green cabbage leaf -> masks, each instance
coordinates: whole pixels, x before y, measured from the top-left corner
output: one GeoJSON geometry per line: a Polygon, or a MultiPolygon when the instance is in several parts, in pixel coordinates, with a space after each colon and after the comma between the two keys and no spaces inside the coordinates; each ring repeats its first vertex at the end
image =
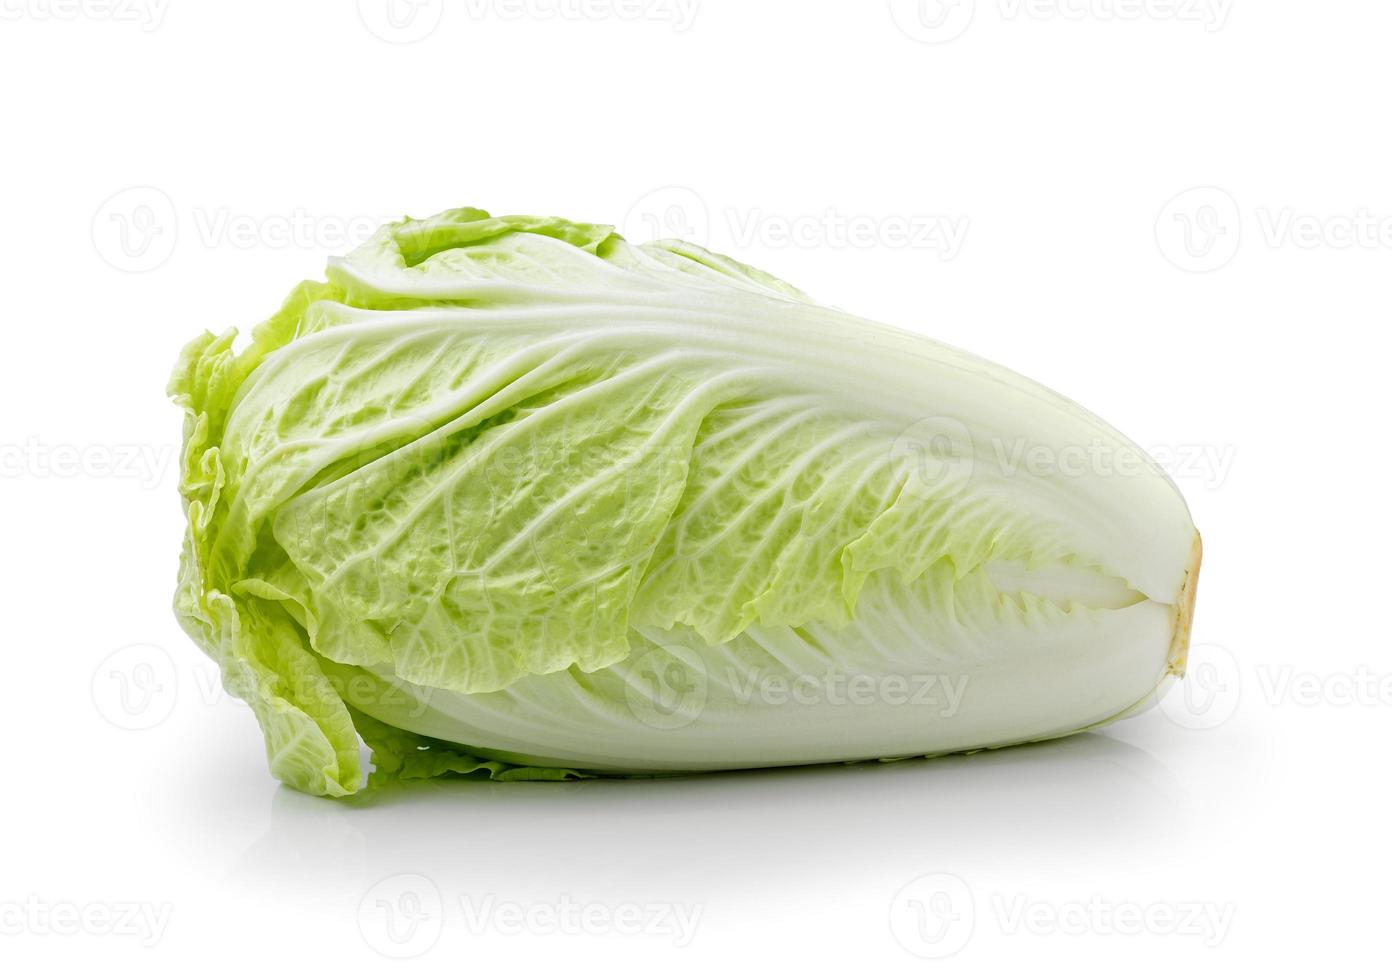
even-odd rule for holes
{"type": "Polygon", "coordinates": [[[926,755],[1016,743],[1085,729],[1145,706],[1182,667],[1198,565],[1198,538],[1180,493],[1143,451],[1078,405],[1016,374],[952,347],[824,307],[774,277],[682,241],[632,245],[607,226],[462,209],[386,225],[366,245],[329,263],[325,282],[303,282],[240,348],[234,332],[201,335],[182,351],[169,390],[186,414],[180,490],[188,519],[175,607],[183,627],[219,665],[224,685],[256,712],[274,776],[307,793],[346,796],[366,784],[365,742],[378,778],[470,774],[499,779],[558,779],[609,773],[673,772],[926,755]]]}

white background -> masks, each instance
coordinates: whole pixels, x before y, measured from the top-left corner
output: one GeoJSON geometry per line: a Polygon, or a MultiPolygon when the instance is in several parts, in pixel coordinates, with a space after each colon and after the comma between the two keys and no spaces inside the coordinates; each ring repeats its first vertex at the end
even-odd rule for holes
{"type": "Polygon", "coordinates": [[[4,133],[0,528],[5,619],[0,808],[0,970],[9,976],[362,976],[395,967],[412,976],[549,974],[959,976],[1231,975],[1264,969],[1336,975],[1385,960],[1387,921],[1388,552],[1387,345],[1392,216],[1387,4],[1236,0],[959,0],[958,4],[600,0],[457,1],[388,13],[384,2],[0,0],[4,133]],[[181,417],[162,392],[179,345],[202,330],[250,326],[380,219],[462,205],[612,222],[637,238],[680,233],[772,271],[834,305],[921,331],[1003,362],[1080,400],[1168,461],[1207,541],[1191,682],[1157,710],[1096,735],[962,759],[656,781],[507,786],[453,781],[349,804],[308,798],[272,782],[250,711],[218,694],[213,671],[169,613],[181,532],[174,455],[181,417]]]}

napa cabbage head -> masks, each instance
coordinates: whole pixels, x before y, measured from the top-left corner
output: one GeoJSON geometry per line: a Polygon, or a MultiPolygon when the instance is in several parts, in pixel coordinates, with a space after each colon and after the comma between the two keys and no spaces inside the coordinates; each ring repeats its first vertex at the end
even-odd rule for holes
{"type": "Polygon", "coordinates": [[[957,349],[824,307],[774,277],[682,241],[631,244],[607,226],[462,209],[387,225],[355,252],[329,261],[324,281],[302,283],[242,347],[233,332],[200,335],[182,351],[169,391],[185,412],[181,488],[187,520],[175,609],[185,629],[219,665],[225,686],[256,712],[275,776],[311,794],[348,795],[365,785],[364,741],[379,777],[477,773],[503,779],[698,770],[923,755],[1014,743],[1088,728],[1143,706],[1183,667],[1199,542],[1181,495],[1145,453],[1099,419],[1044,387],[957,349]]]}

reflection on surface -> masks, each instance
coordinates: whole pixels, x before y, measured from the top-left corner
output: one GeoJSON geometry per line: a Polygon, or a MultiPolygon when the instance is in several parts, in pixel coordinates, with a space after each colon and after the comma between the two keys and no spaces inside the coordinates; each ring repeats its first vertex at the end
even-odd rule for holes
{"type": "Polygon", "coordinates": [[[1183,790],[1168,770],[1149,753],[1109,735],[1090,733],[1031,746],[930,760],[756,771],[660,779],[611,779],[563,783],[495,783],[459,779],[412,784],[375,792],[350,802],[315,799],[281,787],[273,796],[269,828],[231,870],[232,881],[272,882],[302,898],[353,897],[382,877],[409,872],[427,873],[443,890],[503,894],[520,901],[582,891],[600,897],[660,894],[698,901],[745,901],[867,876],[894,880],[923,869],[1031,873],[1164,855],[1166,842],[1181,839],[1186,810],[1183,790]]]}

